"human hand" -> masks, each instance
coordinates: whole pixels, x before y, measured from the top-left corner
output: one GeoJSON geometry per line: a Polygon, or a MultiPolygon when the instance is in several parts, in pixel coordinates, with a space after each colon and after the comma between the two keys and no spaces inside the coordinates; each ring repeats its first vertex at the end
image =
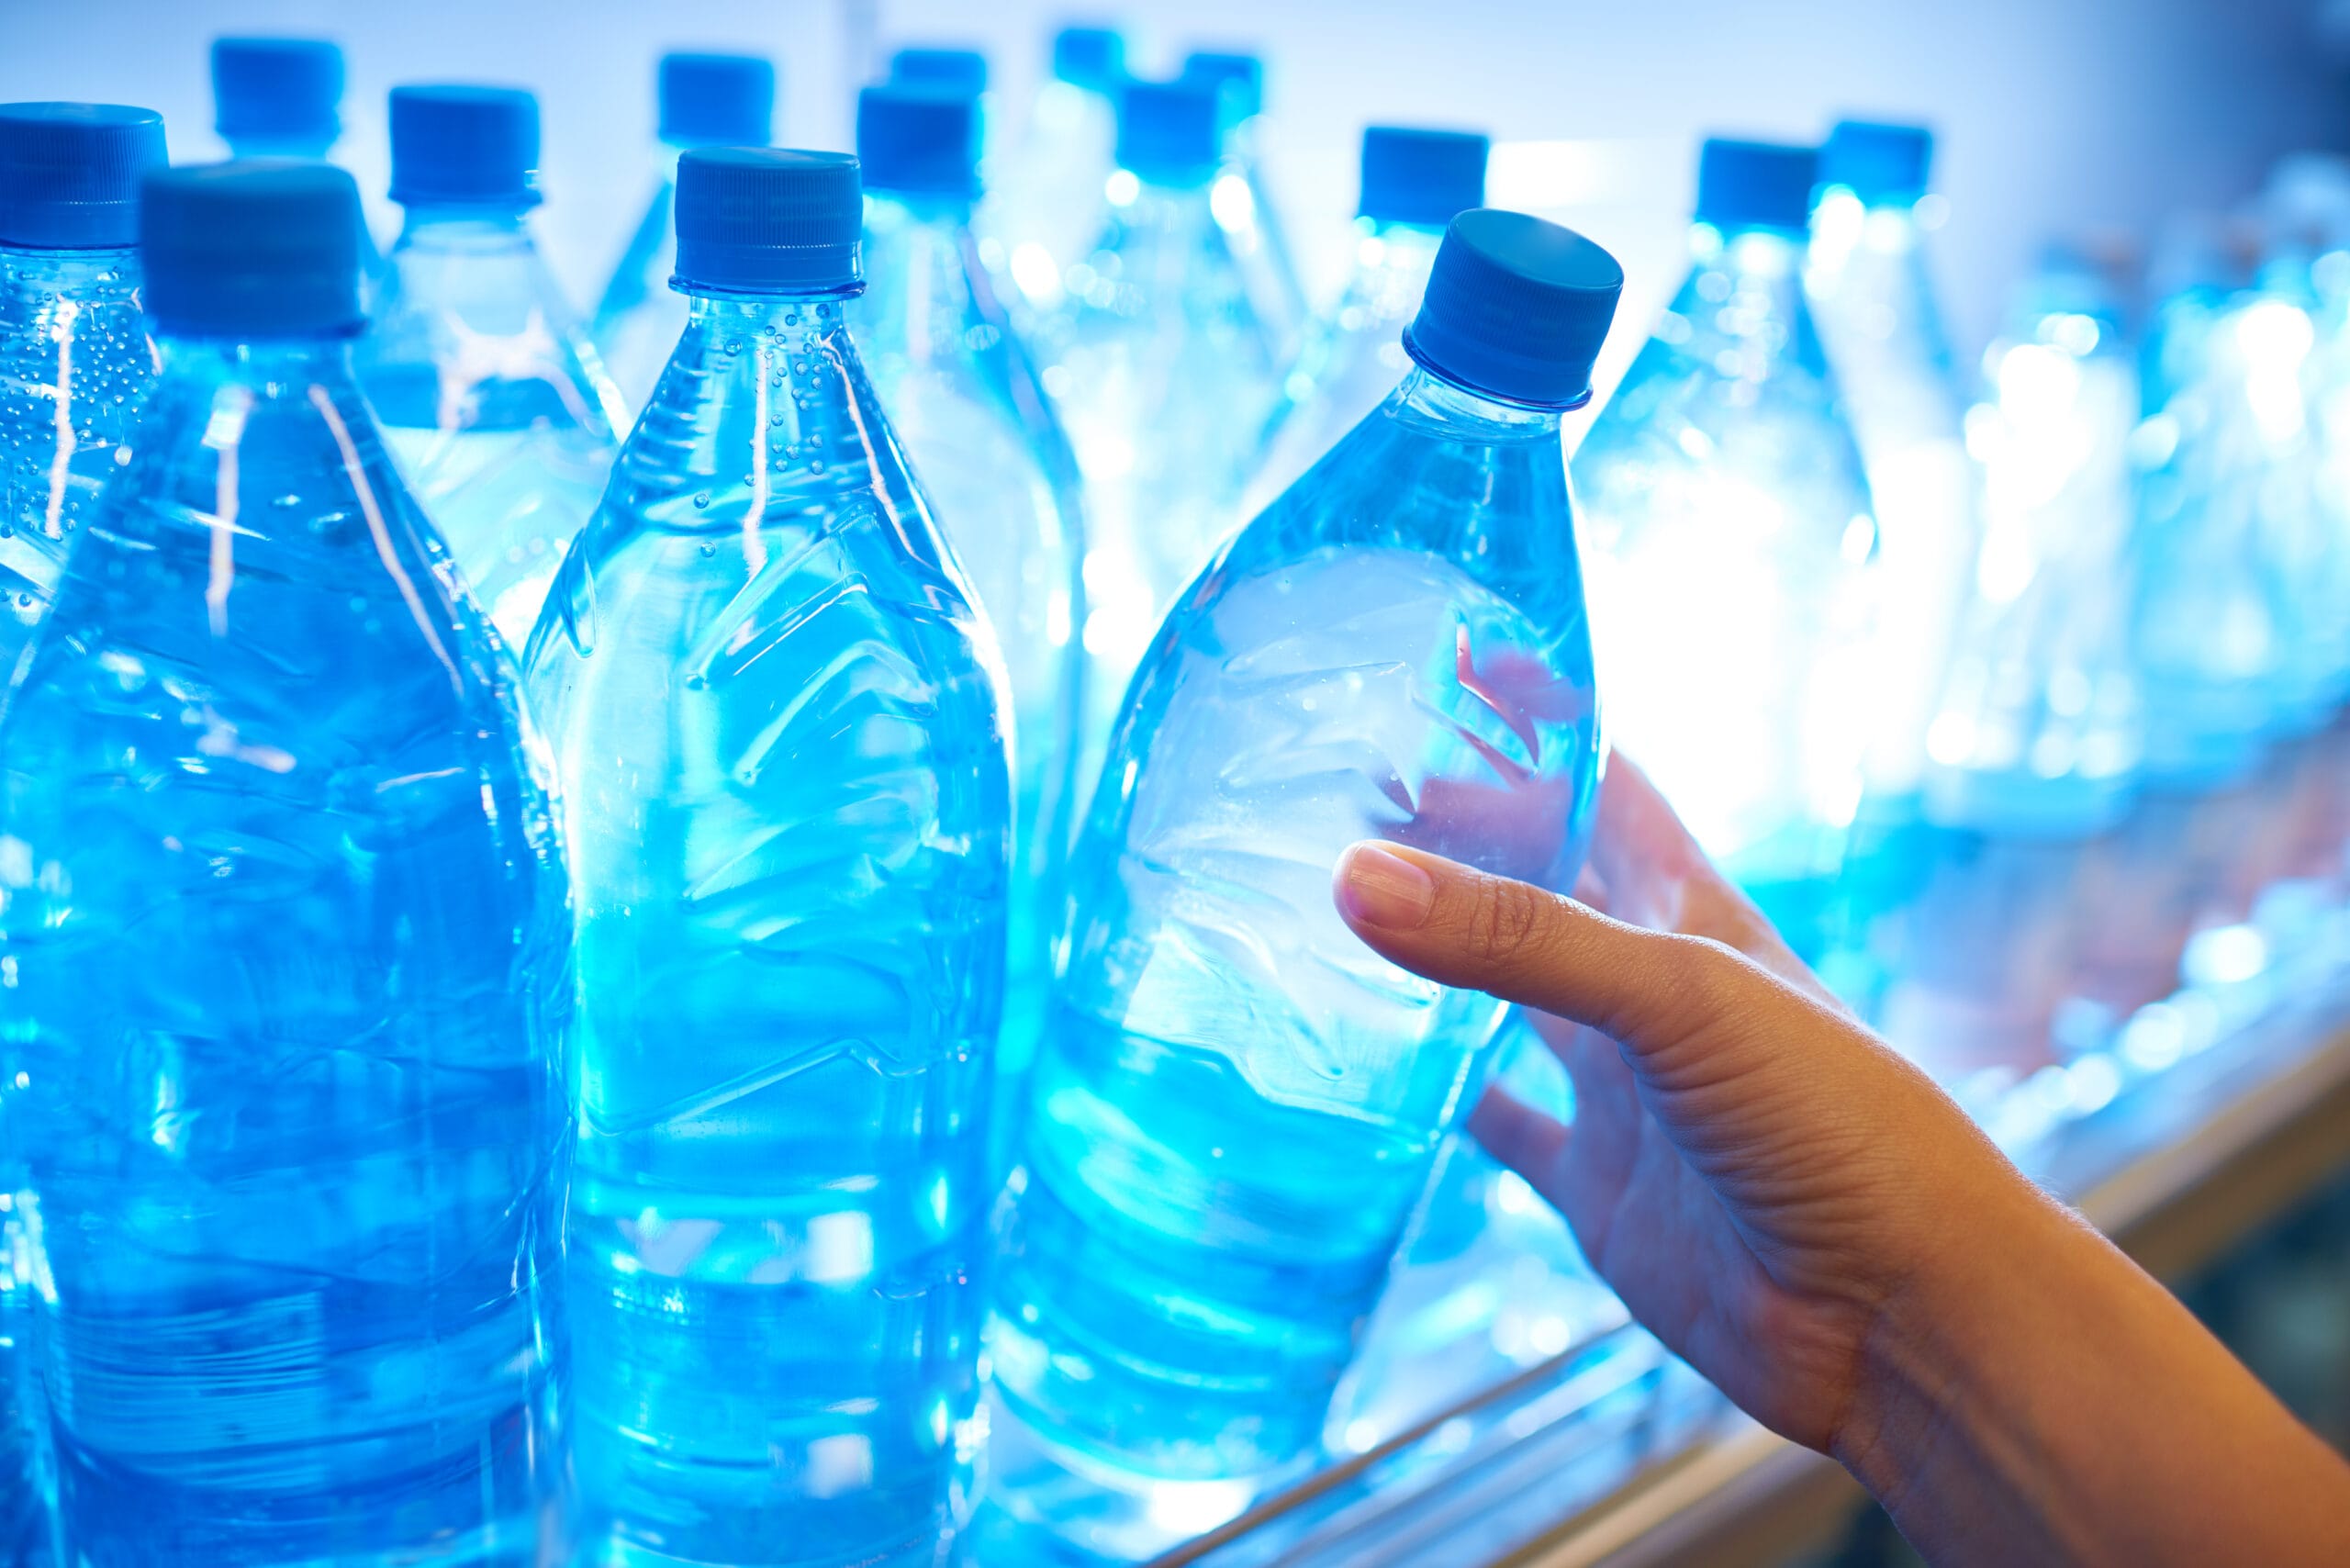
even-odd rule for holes
{"type": "Polygon", "coordinates": [[[1577,890],[1609,913],[1404,846],[1360,843],[1340,859],[1333,889],[1339,911],[1368,945],[1407,969],[1528,1007],[1575,1083],[1576,1118],[1569,1127],[1495,1090],[1476,1108],[1472,1129],[1564,1214],[1594,1267],[1644,1325],[1765,1426],[1842,1461],[1935,1562],[2350,1562],[2350,1473],[2155,1282],[2019,1172],[1933,1082],[1839,1007],[1743,896],[1721,878],[1644,777],[1618,756],[1603,788],[1591,871],[1577,890]]]}
{"type": "Polygon", "coordinates": [[[1853,1416],[1869,1327],[1951,1242],[1953,1226],[1995,1223],[1998,1208],[2034,1195],[1964,1114],[1920,1072],[1840,1009],[1744,896],[1720,877],[1644,776],[1618,756],[1602,790],[1591,872],[1579,890],[1610,913],[1393,846],[1356,846],[1339,867],[1338,908],[1367,944],[1406,969],[1537,1009],[1536,1024],[1573,1078],[1576,1111],[1572,1129],[1494,1088],[1475,1111],[1472,1131],[1565,1215],[1593,1267],[1644,1324],[1759,1419],[1798,1442],[1830,1450],[1853,1416]]]}

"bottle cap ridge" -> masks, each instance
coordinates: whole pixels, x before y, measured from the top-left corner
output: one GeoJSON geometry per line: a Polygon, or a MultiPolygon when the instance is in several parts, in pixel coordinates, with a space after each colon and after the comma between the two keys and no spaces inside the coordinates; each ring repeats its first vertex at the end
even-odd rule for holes
{"type": "Polygon", "coordinates": [[[1607,251],[1571,230],[1528,215],[1481,207],[1453,218],[1436,258],[1420,310],[1404,333],[1404,346],[1415,361],[1439,377],[1483,396],[1531,407],[1565,409],[1582,406],[1591,396],[1590,374],[1612,320],[1623,283],[1622,268],[1607,251]]]}
{"type": "Polygon", "coordinates": [[[135,106],[73,103],[0,104],[0,244],[33,250],[119,249],[137,242],[140,184],[145,173],[166,162],[163,123],[156,112],[135,106]]]}
{"type": "Polygon", "coordinates": [[[867,86],[860,92],[856,127],[856,150],[865,185],[873,190],[969,198],[979,192],[978,100],[967,94],[899,84],[867,86]]]}
{"type": "Polygon", "coordinates": [[[1815,148],[1713,137],[1703,143],[1700,153],[1695,219],[1722,230],[1770,229],[1800,233],[1807,230],[1813,189],[1817,182],[1818,153],[1815,148]]]}
{"type": "Polygon", "coordinates": [[[676,211],[677,255],[672,287],[689,293],[799,295],[853,294],[861,290],[862,191],[858,159],[845,153],[760,148],[688,149],[679,158],[676,211]]]}
{"type": "Polygon", "coordinates": [[[339,109],[345,84],[345,63],[339,46],[319,39],[231,36],[214,39],[209,57],[218,135],[231,142],[250,139],[330,144],[341,135],[339,109]]]}
{"type": "Polygon", "coordinates": [[[144,304],[163,331],[243,341],[356,334],[365,324],[359,296],[361,217],[357,188],[348,173],[319,162],[252,161],[152,170],[142,182],[139,230],[144,255],[144,304]]]}
{"type": "Polygon", "coordinates": [[[1375,220],[1442,229],[1459,213],[1483,206],[1489,138],[1478,133],[1374,125],[1364,129],[1360,153],[1360,215],[1375,220]]]}
{"type": "Polygon", "coordinates": [[[403,205],[453,205],[527,208],[542,200],[537,186],[540,143],[539,108],[529,92],[505,87],[436,84],[397,87],[390,94],[389,118],[392,160],[391,200],[403,205]]]}

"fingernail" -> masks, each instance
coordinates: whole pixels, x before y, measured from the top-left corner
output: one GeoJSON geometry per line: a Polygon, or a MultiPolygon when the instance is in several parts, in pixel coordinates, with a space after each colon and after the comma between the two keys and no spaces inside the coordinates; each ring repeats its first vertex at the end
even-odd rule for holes
{"type": "Polygon", "coordinates": [[[1392,931],[1411,931],[1422,925],[1434,906],[1436,889],[1431,877],[1416,864],[1376,844],[1365,843],[1352,846],[1340,860],[1336,892],[1341,912],[1353,921],[1392,931]]]}

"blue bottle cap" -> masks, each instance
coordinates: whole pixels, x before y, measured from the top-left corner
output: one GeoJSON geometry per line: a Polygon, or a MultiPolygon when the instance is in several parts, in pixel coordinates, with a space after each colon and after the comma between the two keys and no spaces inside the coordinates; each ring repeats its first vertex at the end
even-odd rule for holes
{"type": "Polygon", "coordinates": [[[1725,230],[1762,228],[1799,232],[1807,230],[1818,159],[1815,148],[1716,138],[1707,140],[1701,148],[1695,219],[1725,230]]]}
{"type": "Polygon", "coordinates": [[[162,120],[152,110],[123,106],[69,103],[27,103],[0,106],[0,245],[36,250],[116,249],[137,241],[140,180],[147,171],[166,162],[162,120]]]}
{"type": "Polygon", "coordinates": [[[1433,375],[1483,396],[1536,408],[1569,409],[1589,401],[1591,372],[1612,319],[1623,283],[1622,268],[1607,251],[1569,229],[1524,214],[1482,207],[1454,217],[1439,248],[1420,309],[1403,337],[1411,357],[1433,375]]]}
{"type": "Polygon", "coordinates": [[[770,149],[688,149],[679,159],[676,202],[677,270],[670,286],[683,292],[801,296],[852,295],[862,291],[859,241],[863,218],[858,159],[845,153],[770,149]]]}
{"type": "Polygon", "coordinates": [[[657,70],[660,140],[674,146],[732,145],[764,146],[771,140],[777,75],[772,62],[764,58],[733,54],[674,51],[661,56],[657,70]]]}
{"type": "Polygon", "coordinates": [[[1174,82],[1127,81],[1117,94],[1116,162],[1140,179],[1157,185],[1184,186],[1204,184],[1214,175],[1221,161],[1222,126],[1219,93],[1211,82],[1181,77],[1174,82]]]}
{"type": "Polygon", "coordinates": [[[511,88],[458,85],[412,85],[392,89],[389,116],[392,161],[391,200],[403,205],[468,205],[526,208],[541,201],[536,186],[540,137],[538,105],[530,93],[511,88]]]}
{"type": "Polygon", "coordinates": [[[217,133],[231,142],[249,139],[327,145],[340,136],[339,105],[344,90],[344,59],[338,45],[315,38],[221,37],[210,46],[217,133]]]}
{"type": "Polygon", "coordinates": [[[983,94],[988,88],[989,70],[985,55],[969,48],[911,47],[898,50],[891,59],[889,79],[893,84],[958,91],[971,95],[983,94]]]}
{"type": "Polygon", "coordinates": [[[1241,52],[1194,51],[1186,58],[1181,73],[1185,79],[1203,81],[1219,89],[1224,94],[1228,122],[1237,123],[1262,112],[1264,93],[1262,60],[1254,55],[1241,52]]]}
{"type": "Polygon", "coordinates": [[[1483,134],[1374,125],[1365,129],[1361,141],[1360,215],[1374,220],[1442,229],[1459,213],[1483,206],[1490,140],[1483,134]]]}
{"type": "Polygon", "coordinates": [[[143,180],[139,218],[146,308],[164,332],[245,341],[356,334],[365,324],[359,300],[361,214],[357,188],[348,173],[325,164],[284,161],[253,161],[153,170],[143,180]]]}
{"type": "Polygon", "coordinates": [[[898,84],[867,86],[860,92],[856,126],[856,151],[866,188],[912,195],[970,198],[979,194],[978,100],[967,93],[898,84]]]}
{"type": "Polygon", "coordinates": [[[1820,151],[1818,175],[1820,185],[1848,187],[1865,206],[1909,206],[1926,194],[1933,148],[1932,133],[1922,127],[1846,120],[1835,124],[1820,151]]]}
{"type": "Polygon", "coordinates": [[[1125,44],[1123,36],[1113,28],[1096,26],[1073,26],[1062,28],[1054,37],[1052,57],[1054,75],[1059,80],[1097,92],[1108,93],[1125,73],[1125,44]]]}

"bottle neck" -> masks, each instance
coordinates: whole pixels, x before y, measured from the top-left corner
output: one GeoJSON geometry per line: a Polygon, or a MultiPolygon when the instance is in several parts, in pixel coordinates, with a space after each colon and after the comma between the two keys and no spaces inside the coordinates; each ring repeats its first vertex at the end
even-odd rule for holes
{"type": "Polygon", "coordinates": [[[1560,439],[1563,414],[1560,409],[1533,408],[1497,398],[1454,383],[1425,365],[1416,364],[1388,400],[1394,416],[1416,430],[1449,441],[1505,443],[1554,442],[1560,439]]]}
{"type": "Polygon", "coordinates": [[[64,251],[53,251],[0,247],[0,292],[12,298],[64,298],[84,305],[135,305],[142,276],[137,247],[64,251]]]}
{"type": "Polygon", "coordinates": [[[529,207],[482,204],[414,205],[405,207],[402,229],[395,249],[491,254],[532,252],[535,247],[526,221],[529,207]]]}
{"type": "MultiPolygon", "coordinates": [[[[866,227],[868,246],[877,237],[923,230],[952,237],[970,228],[974,203],[970,196],[869,189],[866,193],[866,227]]],[[[878,271],[869,263],[865,269],[868,277],[878,271]]]]}
{"type": "Polygon", "coordinates": [[[352,380],[351,338],[311,334],[248,341],[198,335],[164,328],[159,331],[157,344],[166,378],[187,382],[247,385],[269,388],[273,397],[288,391],[301,396],[311,384],[339,386],[352,380]]]}

